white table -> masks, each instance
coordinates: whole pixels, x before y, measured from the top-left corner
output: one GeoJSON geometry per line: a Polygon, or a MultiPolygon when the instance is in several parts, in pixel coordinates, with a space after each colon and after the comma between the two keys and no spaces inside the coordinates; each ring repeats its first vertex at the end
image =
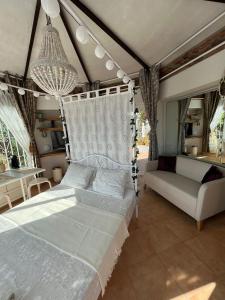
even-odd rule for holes
{"type": "Polygon", "coordinates": [[[24,188],[24,182],[27,189],[27,184],[25,179],[32,176],[36,176],[36,175],[45,171],[45,169],[41,168],[21,168],[19,169],[12,169],[0,174],[0,187],[7,185],[14,182],[20,181],[21,188],[23,196],[23,199],[25,202],[26,198],[26,194],[24,188]]]}

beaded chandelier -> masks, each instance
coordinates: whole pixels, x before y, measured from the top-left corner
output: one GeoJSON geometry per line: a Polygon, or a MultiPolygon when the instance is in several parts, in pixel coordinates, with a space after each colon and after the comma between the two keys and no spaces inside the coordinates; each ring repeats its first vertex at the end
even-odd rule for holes
{"type": "Polygon", "coordinates": [[[64,51],[59,35],[58,31],[50,24],[44,28],[44,34],[38,59],[31,64],[31,76],[34,82],[43,90],[49,94],[57,97],[66,95],[74,89],[78,82],[78,77],[77,72],[73,66],[69,64],[68,59],[64,51]]]}

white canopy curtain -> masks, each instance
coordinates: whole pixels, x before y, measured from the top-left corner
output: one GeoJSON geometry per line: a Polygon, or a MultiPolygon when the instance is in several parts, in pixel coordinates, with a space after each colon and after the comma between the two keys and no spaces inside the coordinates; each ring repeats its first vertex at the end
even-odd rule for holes
{"type": "Polygon", "coordinates": [[[117,94],[107,95],[81,100],[73,100],[72,96],[69,102],[64,102],[64,108],[70,146],[70,154],[72,160],[79,160],[92,154],[97,154],[104,155],[121,164],[130,164],[132,155],[131,146],[132,136],[130,124],[132,106],[130,102],[131,96],[129,92],[125,92],[117,94]]]}
{"type": "Polygon", "coordinates": [[[0,91],[0,118],[4,123],[8,129],[12,134],[18,143],[23,149],[26,152],[28,160],[28,164],[32,166],[32,158],[30,154],[29,148],[30,144],[30,138],[22,117],[19,111],[17,104],[13,95],[6,91],[7,92],[0,91]]]}

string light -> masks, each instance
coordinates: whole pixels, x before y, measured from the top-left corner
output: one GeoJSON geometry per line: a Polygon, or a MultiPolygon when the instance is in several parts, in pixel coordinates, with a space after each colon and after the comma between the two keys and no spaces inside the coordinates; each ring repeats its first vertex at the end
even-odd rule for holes
{"type": "Polygon", "coordinates": [[[106,65],[105,65],[107,70],[111,71],[112,69],[113,71],[114,65],[114,64],[112,60],[107,60],[106,65]]]}
{"type": "Polygon", "coordinates": [[[76,37],[79,42],[83,44],[86,44],[89,40],[89,35],[88,31],[86,27],[82,25],[81,25],[77,28],[76,33],[76,37]]]}
{"type": "Polygon", "coordinates": [[[21,95],[25,95],[25,90],[23,88],[19,88],[18,91],[19,94],[21,95]]]}
{"type": "Polygon", "coordinates": [[[102,59],[105,55],[105,50],[102,46],[98,44],[95,49],[95,54],[97,58],[102,59]]]}
{"type": "Polygon", "coordinates": [[[55,18],[59,16],[60,12],[60,7],[58,1],[59,0],[41,0],[41,4],[43,9],[47,15],[51,18],[55,18]]]}
{"type": "Polygon", "coordinates": [[[3,91],[7,91],[8,89],[8,85],[5,83],[1,82],[0,85],[0,89],[3,91]]]}

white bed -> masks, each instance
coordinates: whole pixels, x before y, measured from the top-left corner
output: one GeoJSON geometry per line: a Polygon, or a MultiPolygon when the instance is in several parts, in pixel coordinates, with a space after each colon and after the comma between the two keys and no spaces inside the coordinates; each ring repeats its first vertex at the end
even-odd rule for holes
{"type": "MultiPolygon", "coordinates": [[[[96,300],[106,284],[110,276],[124,241],[128,237],[126,230],[134,211],[136,203],[135,191],[127,186],[123,200],[93,192],[92,190],[76,189],[63,185],[59,185],[34,197],[28,201],[16,207],[0,217],[0,227],[1,231],[0,238],[0,300],[7,300],[2,291],[15,293],[15,299],[44,300],[52,299],[57,300],[96,300]],[[76,233],[72,241],[74,226],[74,222],[80,221],[80,225],[75,228],[76,233]],[[98,260],[98,269],[93,268],[92,258],[98,260]],[[90,249],[104,254],[95,253],[89,256],[90,249]],[[72,255],[74,247],[79,255],[72,255]],[[83,224],[80,214],[86,216],[83,224]],[[81,231],[88,226],[87,234],[81,231]],[[103,226],[97,221],[102,219],[103,226]],[[95,235],[98,242],[95,246],[95,235]]],[[[118,164],[110,167],[118,168],[118,164]]]]}

